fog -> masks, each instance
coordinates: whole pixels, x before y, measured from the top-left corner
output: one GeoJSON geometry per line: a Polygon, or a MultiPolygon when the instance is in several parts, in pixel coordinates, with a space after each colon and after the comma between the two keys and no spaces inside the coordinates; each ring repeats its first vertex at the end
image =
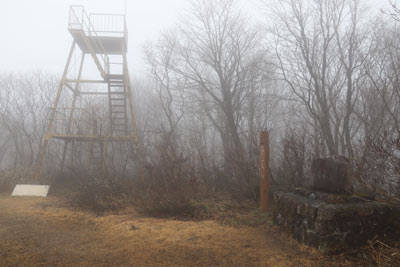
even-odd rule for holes
{"type": "Polygon", "coordinates": [[[315,262],[324,267],[334,262],[339,266],[396,266],[400,264],[399,239],[400,231],[400,8],[388,1],[369,0],[73,0],[4,0],[0,9],[0,238],[0,266],[28,265],[151,266],[311,266],[315,262]],[[300,244],[280,235],[274,225],[283,226],[300,244]],[[321,253],[328,248],[335,252],[345,252],[339,256],[321,253]],[[303,248],[300,243],[320,249],[303,248]]]}
{"type": "MultiPolygon", "coordinates": [[[[72,37],[67,33],[68,11],[70,5],[84,5],[87,12],[96,13],[124,13],[125,7],[125,0],[110,1],[104,0],[59,0],[55,1],[49,0],[3,0],[0,12],[0,28],[2,35],[0,46],[0,71],[30,71],[39,69],[58,74],[62,72],[72,37]]],[[[161,32],[171,27],[178,22],[179,14],[188,8],[189,0],[150,0],[146,1],[134,0],[126,0],[127,21],[129,32],[129,65],[133,75],[144,74],[146,69],[143,59],[143,47],[147,42],[156,40],[161,32]]],[[[251,16],[254,21],[262,21],[266,19],[261,8],[263,4],[258,0],[247,0],[240,3],[242,9],[251,16]]],[[[379,8],[388,8],[388,1],[368,0],[373,12],[379,12],[379,8]]]]}

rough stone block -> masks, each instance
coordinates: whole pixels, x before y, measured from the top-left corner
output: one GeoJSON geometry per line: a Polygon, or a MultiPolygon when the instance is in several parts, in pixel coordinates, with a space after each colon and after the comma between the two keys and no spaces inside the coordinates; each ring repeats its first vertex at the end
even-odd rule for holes
{"type": "Polygon", "coordinates": [[[351,183],[349,177],[349,163],[345,157],[335,156],[337,157],[319,158],[312,161],[311,169],[312,175],[312,183],[311,188],[314,190],[327,192],[332,193],[344,193],[347,191],[351,190],[351,183]]]}
{"type": "Polygon", "coordinates": [[[335,198],[329,194],[318,192],[312,192],[304,190],[300,190],[296,193],[290,192],[274,192],[273,197],[274,201],[272,210],[274,224],[279,225],[282,229],[287,231],[296,239],[305,244],[316,247],[323,251],[339,251],[350,248],[354,248],[363,245],[367,241],[376,237],[383,237],[387,236],[396,237],[400,237],[400,207],[374,202],[367,202],[353,199],[349,196],[340,198],[339,203],[331,204],[325,200],[335,198]],[[317,197],[313,198],[308,197],[311,193],[317,197]]]}

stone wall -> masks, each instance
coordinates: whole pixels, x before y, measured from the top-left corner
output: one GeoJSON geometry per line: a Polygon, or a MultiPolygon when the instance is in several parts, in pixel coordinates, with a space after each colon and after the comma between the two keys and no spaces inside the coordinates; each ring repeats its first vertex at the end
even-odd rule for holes
{"type": "Polygon", "coordinates": [[[276,192],[272,193],[273,201],[273,218],[274,224],[278,225],[288,232],[297,240],[308,245],[316,247],[323,251],[338,251],[363,245],[368,240],[376,238],[383,238],[388,235],[393,238],[400,235],[400,207],[391,206],[387,204],[361,200],[351,196],[331,194],[300,189],[295,192],[276,192]]]}

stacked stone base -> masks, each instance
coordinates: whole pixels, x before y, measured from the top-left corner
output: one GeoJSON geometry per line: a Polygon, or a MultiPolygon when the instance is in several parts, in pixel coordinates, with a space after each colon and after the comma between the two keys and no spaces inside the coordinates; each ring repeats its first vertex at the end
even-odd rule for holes
{"type": "Polygon", "coordinates": [[[322,193],[303,190],[298,190],[295,192],[273,192],[273,218],[274,224],[281,226],[284,230],[288,231],[294,238],[303,243],[317,248],[323,251],[339,251],[364,245],[369,240],[377,238],[398,238],[400,233],[400,208],[398,207],[371,201],[365,201],[349,196],[322,193]]]}

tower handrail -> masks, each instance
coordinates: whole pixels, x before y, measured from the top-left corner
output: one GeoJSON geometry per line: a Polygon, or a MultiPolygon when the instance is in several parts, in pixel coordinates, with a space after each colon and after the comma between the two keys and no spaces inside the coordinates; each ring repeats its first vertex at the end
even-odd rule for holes
{"type": "MultiPolygon", "coordinates": [[[[84,9],[82,5],[72,5],[70,6],[69,21],[69,30],[76,30],[76,28],[72,25],[77,25],[81,26],[78,29],[83,31],[86,36],[91,36],[95,37],[95,40],[97,39],[98,40],[100,36],[97,33],[97,32],[92,24],[90,20],[90,16],[88,16],[84,9]],[[75,10],[77,8],[81,9],[81,17],[80,19],[75,10]],[[71,11],[73,16],[74,16],[78,23],[75,23],[71,22],[71,11]]],[[[104,47],[101,42],[96,42],[96,41],[94,43],[97,49],[98,50],[103,52],[100,55],[104,63],[104,69],[106,74],[108,69],[109,71],[109,58],[104,47]],[[99,46],[100,43],[100,48],[99,46]]]]}
{"type": "Polygon", "coordinates": [[[125,15],[123,14],[116,14],[94,13],[90,13],[89,18],[92,24],[94,24],[96,29],[96,33],[100,33],[102,37],[119,37],[124,38],[126,34],[126,30],[125,15]]]}

